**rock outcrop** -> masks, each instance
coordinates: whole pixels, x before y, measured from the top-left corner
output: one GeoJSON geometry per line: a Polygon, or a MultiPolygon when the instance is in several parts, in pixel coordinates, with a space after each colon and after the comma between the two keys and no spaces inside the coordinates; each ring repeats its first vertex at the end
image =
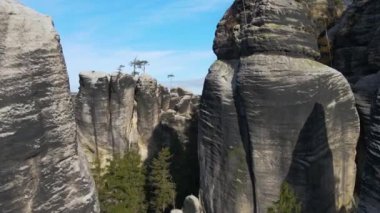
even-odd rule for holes
{"type": "Polygon", "coordinates": [[[236,0],[228,10],[218,25],[214,42],[214,51],[219,59],[211,66],[206,78],[200,105],[199,120],[200,199],[206,212],[264,212],[278,199],[282,183],[287,182],[293,187],[299,200],[302,204],[303,212],[334,212],[350,207],[354,189],[356,167],[355,162],[355,152],[359,131],[359,123],[353,95],[347,81],[341,73],[314,60],[319,54],[317,44],[317,29],[309,16],[304,4],[296,1],[286,0],[244,0],[236,0]]]}
{"type": "Polygon", "coordinates": [[[198,194],[199,184],[199,170],[197,156],[197,127],[199,96],[194,95],[180,88],[172,89],[169,93],[168,89],[158,84],[156,80],[146,75],[133,77],[122,73],[110,75],[99,72],[82,72],[80,76],[80,89],[76,99],[75,110],[78,140],[85,151],[87,157],[93,166],[99,161],[103,169],[107,164],[107,159],[111,159],[116,154],[121,154],[125,151],[132,149],[138,150],[142,159],[148,162],[155,156],[162,147],[169,147],[173,158],[170,170],[177,189],[176,201],[179,207],[188,194],[198,194]]]}
{"type": "Polygon", "coordinates": [[[37,13],[25,7],[14,0],[0,0],[0,7],[0,162],[0,212],[73,212],[99,212],[94,184],[87,167],[87,163],[75,140],[75,125],[70,98],[67,72],[58,36],[49,17],[37,13]]]}
{"type": "Polygon", "coordinates": [[[359,212],[365,212],[369,213],[376,212],[380,209],[380,182],[379,178],[380,174],[380,142],[378,134],[378,126],[380,122],[378,119],[379,114],[379,98],[378,94],[380,86],[380,18],[379,14],[380,10],[380,2],[375,0],[361,0],[354,3],[345,13],[340,21],[334,27],[330,29],[329,33],[333,46],[333,66],[344,74],[350,83],[355,94],[357,108],[360,116],[361,126],[360,141],[359,139],[357,162],[358,162],[357,189],[360,198],[359,205],[359,212]]]}
{"type": "Polygon", "coordinates": [[[170,92],[165,88],[158,84],[156,80],[147,75],[143,75],[139,77],[133,77],[127,74],[118,73],[111,75],[99,72],[84,72],[80,74],[80,89],[76,99],[76,115],[78,138],[85,150],[90,162],[93,162],[95,156],[100,156],[102,162],[106,162],[106,159],[112,158],[113,154],[121,154],[126,150],[133,148],[138,150],[144,160],[155,154],[162,144],[169,145],[171,141],[161,141],[166,133],[163,126],[171,129],[177,134],[182,143],[188,143],[187,129],[189,128],[193,114],[196,110],[198,97],[181,89],[176,89],[170,92]]]}
{"type": "Polygon", "coordinates": [[[154,130],[159,123],[159,119],[161,111],[161,99],[160,88],[156,80],[151,77],[147,75],[142,75],[137,82],[135,98],[137,104],[135,109],[137,113],[137,129],[141,137],[140,141],[141,145],[139,147],[141,155],[148,159],[149,152],[156,152],[157,148],[155,144],[151,143],[152,137],[154,130]]]}

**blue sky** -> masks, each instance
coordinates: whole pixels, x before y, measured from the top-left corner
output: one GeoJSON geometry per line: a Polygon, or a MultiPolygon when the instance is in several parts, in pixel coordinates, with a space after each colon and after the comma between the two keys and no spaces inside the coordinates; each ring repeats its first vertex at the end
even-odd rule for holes
{"type": "Polygon", "coordinates": [[[19,0],[24,4],[44,14],[51,16],[60,35],[70,78],[71,91],[77,91],[79,85],[78,80],[78,72],[92,70],[110,72],[115,71],[120,64],[126,65],[126,72],[131,69],[127,64],[136,57],[147,60],[151,63],[147,68],[147,72],[164,84],[168,84],[167,75],[172,73],[176,76],[173,84],[184,87],[196,93],[200,93],[203,85],[203,80],[210,65],[216,58],[212,51],[212,43],[216,26],[222,16],[233,0],[149,0],[143,1],[119,0],[19,0]]]}

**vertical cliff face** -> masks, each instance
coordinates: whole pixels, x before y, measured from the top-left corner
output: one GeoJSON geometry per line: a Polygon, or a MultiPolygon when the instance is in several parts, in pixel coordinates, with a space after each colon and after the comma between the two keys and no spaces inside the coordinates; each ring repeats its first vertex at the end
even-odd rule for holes
{"type": "Polygon", "coordinates": [[[83,146],[89,161],[93,162],[98,156],[104,164],[115,154],[120,154],[129,149],[137,149],[143,160],[153,156],[162,145],[169,145],[172,138],[167,136],[174,132],[177,138],[183,143],[187,143],[189,135],[188,130],[191,125],[192,116],[197,104],[198,97],[181,89],[174,90],[170,92],[165,88],[157,83],[157,81],[148,75],[143,75],[135,78],[127,74],[122,73],[109,75],[103,72],[84,72],[80,74],[80,89],[76,99],[76,106],[75,110],[78,138],[79,142],[83,146]]]}
{"type": "Polygon", "coordinates": [[[136,82],[132,76],[119,74],[111,75],[110,90],[110,104],[109,108],[110,112],[111,135],[111,139],[113,150],[113,152],[119,152],[123,153],[123,151],[133,147],[133,141],[129,136],[132,130],[132,124],[131,122],[133,117],[134,103],[134,98],[136,82]]]}
{"type": "Polygon", "coordinates": [[[33,11],[12,0],[0,0],[0,7],[0,162],[0,212],[99,212],[94,185],[88,170],[86,162],[75,140],[75,126],[69,92],[67,73],[58,35],[54,29],[50,18],[33,11]]]}
{"type": "Polygon", "coordinates": [[[281,184],[286,181],[293,187],[298,198],[302,203],[303,212],[334,212],[350,206],[354,188],[356,166],[354,161],[359,129],[359,122],[354,103],[354,98],[348,83],[341,73],[312,59],[319,56],[316,39],[318,30],[312,21],[304,4],[290,0],[243,1],[237,0],[228,10],[218,25],[214,42],[214,51],[219,59],[211,66],[206,79],[200,105],[199,138],[200,182],[200,196],[206,212],[265,212],[272,203],[278,200],[281,184]]]}
{"type": "MultiPolygon", "coordinates": [[[[90,163],[94,162],[96,156],[103,159],[111,157],[114,146],[112,139],[111,125],[110,120],[111,115],[110,110],[110,88],[109,84],[110,80],[105,73],[93,72],[85,72],[80,74],[80,88],[75,105],[75,114],[77,126],[77,137],[79,144],[81,144],[90,163]]],[[[122,143],[122,141],[118,141],[117,143],[122,143]]]]}
{"type": "Polygon", "coordinates": [[[356,103],[360,117],[361,125],[361,131],[358,149],[358,173],[357,190],[360,195],[359,212],[377,212],[380,207],[380,201],[379,174],[380,151],[379,147],[380,141],[378,137],[378,124],[379,98],[378,94],[380,82],[379,70],[380,70],[380,1],[371,0],[361,0],[354,3],[345,13],[341,20],[330,31],[331,38],[333,42],[333,66],[344,74],[350,83],[355,94],[356,103]]]}
{"type": "Polygon", "coordinates": [[[156,80],[151,77],[147,75],[142,75],[137,82],[136,89],[136,94],[135,98],[137,105],[136,109],[137,115],[137,129],[141,136],[140,142],[140,152],[144,158],[148,157],[149,151],[153,152],[157,149],[154,143],[151,143],[153,132],[155,128],[159,122],[159,116],[161,112],[161,99],[159,87],[156,80]]]}

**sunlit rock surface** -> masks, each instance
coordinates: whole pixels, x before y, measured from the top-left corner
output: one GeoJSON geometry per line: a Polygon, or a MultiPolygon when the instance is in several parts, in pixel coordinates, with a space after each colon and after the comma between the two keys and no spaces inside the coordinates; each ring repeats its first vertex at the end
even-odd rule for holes
{"type": "Polygon", "coordinates": [[[282,183],[286,181],[294,188],[298,199],[302,202],[303,212],[336,212],[345,208],[350,208],[355,184],[355,152],[359,131],[359,123],[352,92],[348,83],[341,73],[313,60],[318,54],[316,29],[309,18],[303,3],[287,0],[246,0],[244,6],[241,0],[236,0],[218,24],[214,44],[214,51],[219,59],[211,66],[206,79],[200,104],[199,141],[200,179],[200,198],[206,212],[264,212],[278,199],[282,183]]]}
{"type": "Polygon", "coordinates": [[[168,146],[172,138],[165,138],[175,132],[176,137],[183,143],[189,142],[188,130],[192,124],[193,112],[197,109],[199,97],[179,88],[169,92],[168,89],[158,84],[156,80],[145,74],[141,76],[133,77],[127,74],[117,73],[111,75],[100,72],[91,71],[80,73],[80,89],[76,98],[75,111],[77,127],[78,139],[84,149],[89,161],[93,163],[96,158],[100,159],[104,167],[108,159],[111,159],[114,154],[121,154],[130,149],[138,150],[143,160],[150,158],[156,154],[163,144],[168,146]]]}
{"type": "Polygon", "coordinates": [[[0,7],[0,162],[0,212],[14,212],[20,213],[39,212],[43,213],[50,212],[99,212],[94,184],[87,167],[87,163],[75,140],[75,126],[70,97],[67,72],[58,35],[55,30],[49,17],[37,13],[12,0],[0,0],[0,7]]]}

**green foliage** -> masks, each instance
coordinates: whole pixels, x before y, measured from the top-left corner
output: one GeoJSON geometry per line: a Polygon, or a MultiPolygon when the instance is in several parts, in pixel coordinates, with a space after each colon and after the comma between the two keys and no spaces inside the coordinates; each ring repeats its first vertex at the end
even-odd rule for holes
{"type": "Polygon", "coordinates": [[[155,159],[153,159],[151,166],[151,170],[149,178],[149,184],[151,192],[150,201],[150,207],[152,211],[159,212],[163,212],[171,206],[174,206],[175,192],[175,185],[172,180],[169,169],[170,167],[170,162],[171,156],[170,152],[168,148],[163,148],[155,159]]]}
{"type": "Polygon", "coordinates": [[[280,200],[274,203],[272,207],[268,208],[268,213],[300,213],[301,211],[301,204],[298,202],[294,191],[289,184],[285,182],[281,187],[280,198],[280,200]]]}
{"type": "Polygon", "coordinates": [[[138,213],[146,211],[144,187],[145,185],[145,170],[141,163],[140,157],[138,153],[134,151],[129,151],[122,157],[116,156],[110,163],[105,174],[101,178],[97,185],[101,185],[98,188],[100,204],[101,204],[101,211],[105,213],[138,213]]]}

